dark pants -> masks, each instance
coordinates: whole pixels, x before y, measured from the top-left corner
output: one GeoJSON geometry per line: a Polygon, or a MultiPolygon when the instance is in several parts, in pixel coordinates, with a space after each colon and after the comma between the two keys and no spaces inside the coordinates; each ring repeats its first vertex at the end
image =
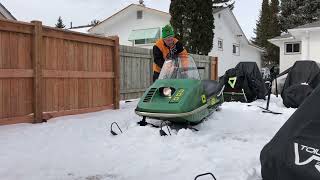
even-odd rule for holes
{"type": "Polygon", "coordinates": [[[160,73],[156,72],[153,72],[153,82],[155,82],[159,77],[160,73]]]}

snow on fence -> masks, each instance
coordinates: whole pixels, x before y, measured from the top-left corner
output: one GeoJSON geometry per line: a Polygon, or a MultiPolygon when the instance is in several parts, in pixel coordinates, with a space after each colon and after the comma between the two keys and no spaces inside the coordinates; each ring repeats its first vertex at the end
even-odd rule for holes
{"type": "Polygon", "coordinates": [[[95,36],[91,36],[79,33],[43,26],[41,22],[35,21],[28,23],[4,20],[0,20],[0,125],[19,123],[38,123],[50,118],[57,116],[90,112],[111,108],[119,108],[120,91],[119,80],[119,41],[117,37],[113,38],[106,38],[95,36]]]}
{"type": "MultiPolygon", "coordinates": [[[[152,72],[153,57],[152,50],[148,49],[141,48],[128,46],[120,46],[120,89],[121,99],[124,100],[133,99],[141,97],[146,89],[152,84],[152,72]]],[[[199,70],[201,77],[206,80],[210,79],[215,80],[218,78],[217,75],[218,59],[213,57],[208,56],[204,56],[191,54],[195,61],[198,67],[205,67],[204,71],[203,69],[199,70]]]]}

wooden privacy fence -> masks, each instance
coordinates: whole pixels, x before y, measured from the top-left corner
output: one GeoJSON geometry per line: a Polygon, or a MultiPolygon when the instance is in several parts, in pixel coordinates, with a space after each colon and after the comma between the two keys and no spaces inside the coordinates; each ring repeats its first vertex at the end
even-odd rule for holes
{"type": "MultiPolygon", "coordinates": [[[[148,49],[141,48],[128,46],[120,46],[120,85],[121,99],[124,100],[139,98],[143,95],[144,91],[152,84],[152,80],[153,70],[152,72],[153,57],[152,50],[148,49]]],[[[204,56],[191,54],[195,61],[198,67],[205,67],[205,70],[199,70],[202,79],[207,80],[211,79],[216,81],[218,77],[217,72],[218,63],[218,59],[213,57],[208,56],[204,56]]]]}
{"type": "Polygon", "coordinates": [[[41,22],[37,21],[30,23],[25,23],[13,21],[0,20],[0,125],[18,123],[37,123],[52,117],[96,111],[111,108],[119,108],[120,91],[119,78],[119,41],[117,37],[113,38],[106,38],[88,35],[42,26],[41,22]]]}

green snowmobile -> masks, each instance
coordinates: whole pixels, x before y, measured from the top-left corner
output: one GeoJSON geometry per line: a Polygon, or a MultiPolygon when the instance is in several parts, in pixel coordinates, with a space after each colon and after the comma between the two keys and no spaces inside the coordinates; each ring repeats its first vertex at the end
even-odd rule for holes
{"type": "Polygon", "coordinates": [[[189,57],[179,57],[175,59],[165,61],[158,79],[149,87],[141,98],[135,110],[136,114],[143,117],[142,121],[139,122],[140,125],[147,125],[146,118],[150,118],[159,120],[168,121],[175,123],[185,123],[189,125],[197,124],[212,113],[224,102],[223,93],[224,85],[212,80],[201,80],[197,67],[192,57],[188,56],[189,57]]]}

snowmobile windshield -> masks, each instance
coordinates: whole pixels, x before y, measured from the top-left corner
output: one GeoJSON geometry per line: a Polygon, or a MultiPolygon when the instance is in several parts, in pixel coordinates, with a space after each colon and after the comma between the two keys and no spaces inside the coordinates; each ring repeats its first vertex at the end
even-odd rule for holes
{"type": "Polygon", "coordinates": [[[159,76],[159,79],[190,79],[201,80],[197,67],[192,57],[190,56],[181,56],[174,59],[170,59],[165,61],[165,63],[164,63],[159,76]]]}

